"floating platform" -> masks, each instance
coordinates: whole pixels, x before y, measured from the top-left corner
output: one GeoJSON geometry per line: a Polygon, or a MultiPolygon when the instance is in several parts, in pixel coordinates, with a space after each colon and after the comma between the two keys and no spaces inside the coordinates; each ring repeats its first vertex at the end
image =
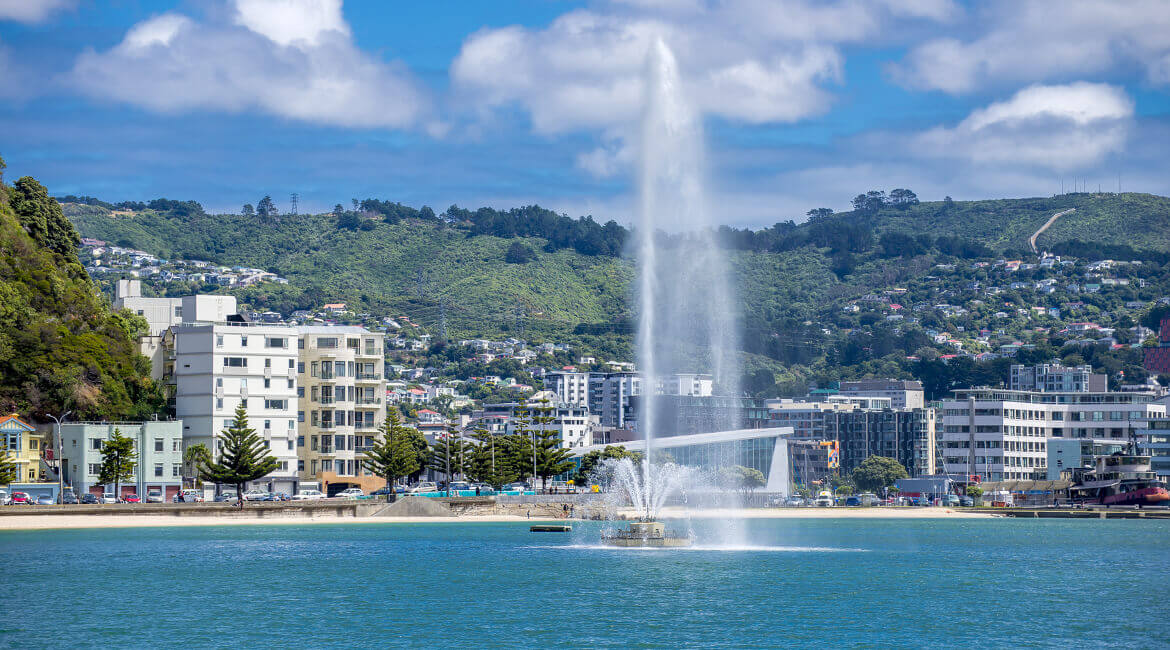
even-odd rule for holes
{"type": "Polygon", "coordinates": [[[993,513],[999,516],[1019,518],[1058,518],[1081,519],[1170,519],[1170,510],[1162,509],[1160,510],[1115,507],[1109,508],[1097,507],[1079,509],[1004,508],[993,513]]]}
{"type": "Polygon", "coordinates": [[[545,524],[541,525],[532,525],[530,528],[530,532],[570,532],[572,529],[571,525],[563,524],[545,524]]]}
{"type": "Polygon", "coordinates": [[[602,535],[602,544],[608,546],[632,548],[653,548],[686,547],[693,543],[691,537],[668,532],[661,522],[648,521],[630,522],[626,529],[611,532],[602,535]]]}

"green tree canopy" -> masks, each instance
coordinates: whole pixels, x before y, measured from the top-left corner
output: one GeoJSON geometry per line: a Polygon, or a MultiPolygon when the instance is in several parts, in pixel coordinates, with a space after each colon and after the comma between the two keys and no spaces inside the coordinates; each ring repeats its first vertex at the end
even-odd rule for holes
{"type": "Polygon", "coordinates": [[[391,409],[382,425],[371,449],[366,452],[366,458],[362,461],[367,470],[386,481],[389,488],[388,500],[392,502],[396,500],[396,492],[392,489],[395,482],[416,472],[422,467],[418,453],[411,438],[411,432],[418,432],[404,426],[397,410],[391,409]]]}
{"type": "Polygon", "coordinates": [[[275,471],[279,465],[278,460],[268,453],[269,445],[249,425],[245,407],[241,403],[236,408],[234,418],[230,426],[221,433],[221,450],[219,461],[201,464],[199,475],[202,480],[220,484],[234,485],[241,504],[245,483],[259,479],[275,471]]]}
{"type": "Polygon", "coordinates": [[[547,482],[550,478],[567,472],[573,468],[574,464],[571,452],[563,446],[560,437],[556,431],[546,430],[536,433],[537,458],[536,471],[542,482],[542,489],[547,488],[547,482]]]}
{"type": "Polygon", "coordinates": [[[9,455],[9,450],[4,446],[0,446],[0,485],[7,485],[18,479],[18,467],[9,455]]]}
{"type": "Polygon", "coordinates": [[[80,237],[72,224],[64,215],[59,204],[49,196],[47,189],[32,177],[26,176],[17,180],[13,187],[10,203],[22,226],[39,245],[60,255],[75,258],[76,248],[80,243],[80,237]]]}
{"type": "Polygon", "coordinates": [[[137,455],[134,448],[134,441],[115,428],[111,438],[103,443],[101,452],[102,460],[98,478],[98,482],[107,487],[113,485],[115,495],[120,496],[120,484],[134,478],[137,455]]]}
{"type": "Polygon", "coordinates": [[[766,479],[760,470],[739,465],[721,468],[717,473],[717,478],[720,485],[725,488],[747,493],[765,485],[766,479]]]}
{"type": "Polygon", "coordinates": [[[905,468],[896,459],[880,456],[870,456],[863,461],[852,473],[853,482],[861,489],[866,491],[875,492],[894,484],[897,479],[909,477],[905,468]]]}
{"type": "Polygon", "coordinates": [[[198,479],[202,467],[214,461],[212,455],[206,444],[201,443],[197,443],[187,447],[183,454],[183,460],[188,475],[198,479]]]}
{"type": "Polygon", "coordinates": [[[433,445],[429,447],[426,466],[435,471],[442,472],[450,479],[455,476],[466,476],[472,464],[473,445],[458,435],[458,431],[453,427],[449,427],[445,435],[439,436],[433,445]]]}
{"type": "Polygon", "coordinates": [[[472,436],[477,442],[473,451],[468,474],[473,480],[491,485],[495,490],[518,479],[513,461],[500,441],[501,436],[496,436],[485,429],[475,429],[472,436]]]}

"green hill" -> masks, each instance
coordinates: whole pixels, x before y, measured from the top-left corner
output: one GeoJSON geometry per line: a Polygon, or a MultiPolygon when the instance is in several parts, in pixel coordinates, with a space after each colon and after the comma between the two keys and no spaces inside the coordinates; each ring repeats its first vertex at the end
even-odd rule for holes
{"type": "Polygon", "coordinates": [[[73,410],[73,419],[142,419],[160,411],[163,395],[149,379],[149,362],[138,354],[133,336],[144,323],[139,318],[112,312],[79,263],[75,250],[78,234],[38,181],[26,176],[7,188],[0,177],[0,412],[38,415],[73,410]]]}
{"type": "MultiPolygon", "coordinates": [[[[361,203],[361,212],[274,217],[205,214],[197,203],[162,200],[113,206],[90,198],[65,197],[64,208],[82,234],[170,258],[205,259],[224,265],[264,268],[289,279],[289,285],[266,284],[234,292],[253,307],[289,313],[339,300],[372,315],[405,315],[434,333],[443,321],[452,337],[515,335],[536,341],[561,340],[609,357],[630,357],[628,289],[634,273],[630,261],[617,255],[629,234],[617,224],[568,219],[533,206],[508,211],[448,209],[444,215],[372,199],[361,203]]],[[[903,302],[926,304],[977,299],[980,306],[962,320],[964,331],[998,327],[1006,338],[1030,336],[1028,318],[998,323],[992,304],[963,290],[969,284],[998,282],[985,271],[972,271],[973,261],[1026,255],[1027,238],[1056,212],[1076,207],[1040,237],[1041,248],[1081,257],[1147,260],[1142,291],[1127,288],[1091,297],[1092,309],[1120,319],[1124,303],[1155,298],[1170,290],[1170,276],[1160,275],[1170,256],[1170,198],[1139,194],[1105,195],[1075,194],[1060,197],[870,205],[868,209],[836,214],[819,213],[800,225],[788,220],[759,231],[720,229],[732,259],[745,326],[743,345],[748,367],[795,379],[842,366],[853,366],[856,374],[904,372],[890,363],[934,343],[922,331],[950,325],[927,313],[903,323],[884,320],[885,314],[841,313],[850,302],[897,287],[911,287],[903,302]]],[[[1060,292],[1041,300],[1012,293],[1018,304],[1060,304],[1074,299],[1060,292]]],[[[213,286],[169,286],[171,294],[221,290],[213,286]]]]}

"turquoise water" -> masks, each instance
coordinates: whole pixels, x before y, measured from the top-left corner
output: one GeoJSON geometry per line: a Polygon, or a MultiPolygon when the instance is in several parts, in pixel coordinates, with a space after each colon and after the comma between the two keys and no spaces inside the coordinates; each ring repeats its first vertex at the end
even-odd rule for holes
{"type": "Polygon", "coordinates": [[[1105,646],[1164,648],[1170,645],[1167,605],[1170,597],[1169,521],[963,520],[850,520],[752,520],[738,524],[753,545],[739,550],[619,550],[594,548],[598,527],[579,523],[572,534],[530,534],[524,524],[459,523],[130,529],[0,532],[0,593],[6,614],[0,621],[0,647],[318,647],[421,646],[425,647],[684,646],[908,647],[1105,646]]]}

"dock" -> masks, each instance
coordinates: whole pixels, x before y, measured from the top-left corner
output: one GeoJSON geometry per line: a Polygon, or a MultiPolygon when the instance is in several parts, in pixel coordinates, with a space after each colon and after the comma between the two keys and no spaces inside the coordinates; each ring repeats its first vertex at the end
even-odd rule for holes
{"type": "Polygon", "coordinates": [[[565,524],[542,524],[538,525],[532,525],[530,528],[530,532],[570,532],[572,528],[571,525],[565,524]]]}
{"type": "Polygon", "coordinates": [[[1055,518],[1078,519],[1170,519],[1170,510],[1166,509],[1108,508],[1006,508],[995,513],[1002,516],[1021,518],[1055,518]]]}

